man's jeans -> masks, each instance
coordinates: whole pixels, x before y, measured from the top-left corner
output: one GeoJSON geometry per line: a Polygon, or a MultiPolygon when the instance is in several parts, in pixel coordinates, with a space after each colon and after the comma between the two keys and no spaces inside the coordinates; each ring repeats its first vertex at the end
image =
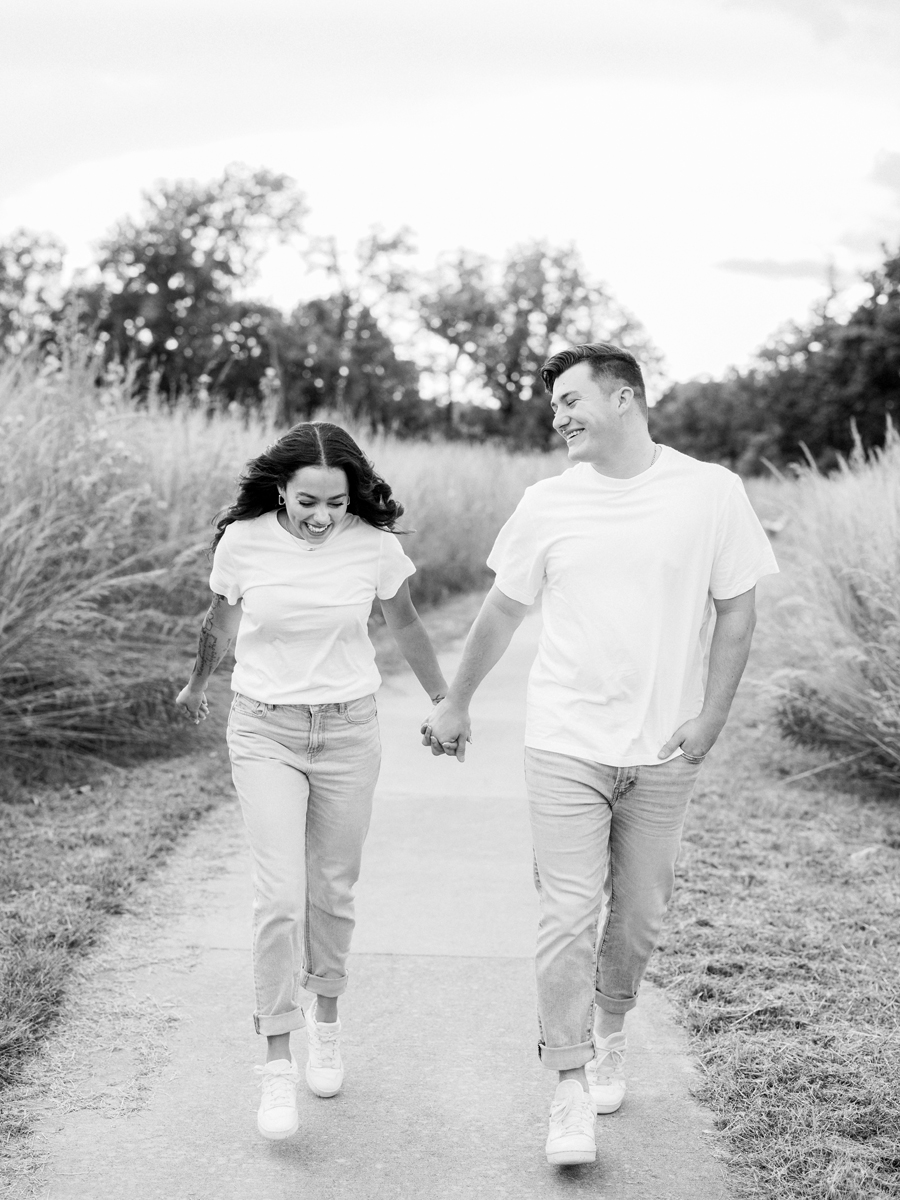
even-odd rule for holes
{"type": "Polygon", "coordinates": [[[312,705],[266,705],[238,694],[232,704],[227,733],[234,782],[249,835],[254,867],[253,965],[256,995],[255,1025],[258,1033],[272,1036],[304,1026],[304,1016],[295,998],[299,987],[330,998],[342,994],[347,986],[346,962],[355,921],[353,898],[380,765],[380,743],[374,696],[343,703],[312,705]]]}
{"type": "Polygon", "coordinates": [[[541,913],[536,952],[536,971],[541,1060],[550,1070],[576,1069],[592,1059],[593,1003],[612,1013],[624,1013],[635,1005],[638,988],[655,945],[674,884],[674,868],[685,814],[702,762],[681,756],[657,765],[616,768],[561,754],[526,748],[526,774],[535,858],[535,881],[540,895],[541,913]],[[601,908],[606,916],[598,936],[601,908]]]}

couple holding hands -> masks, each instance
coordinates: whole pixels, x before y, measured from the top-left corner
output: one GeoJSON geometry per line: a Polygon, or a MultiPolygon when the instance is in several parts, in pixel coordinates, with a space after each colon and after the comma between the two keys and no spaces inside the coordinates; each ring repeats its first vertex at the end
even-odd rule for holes
{"type": "Polygon", "coordinates": [[[208,715],[204,686],[233,642],[236,661],[227,741],[254,864],[253,959],[256,1031],[268,1039],[257,1127],[269,1139],[285,1138],[296,1132],[298,1067],[290,1051],[290,1032],[305,1026],[308,1041],[307,1084],[320,1097],[334,1096],[343,1082],[337,999],[347,987],[346,965],[354,922],[353,898],[381,760],[374,692],[381,683],[366,625],[375,597],[403,655],[435,706],[421,732],[433,754],[465,757],[469,702],[535,600],[542,597],[542,634],[528,684],[525,768],[541,914],[535,959],[541,1063],[560,1076],[550,1109],[547,1160],[562,1165],[595,1161],[595,1114],[616,1111],[625,1095],[625,1017],[635,1001],[671,895],[683,821],[701,766],[724,724],[750,650],[756,581],[778,567],[738,475],[651,441],[641,367],[628,351],[600,342],[555,353],[542,368],[557,431],[567,443],[570,468],[529,488],[497,537],[488,561],[496,579],[469,634],[456,677],[449,688],[407,588],[415,568],[392,531],[403,510],[351,437],[332,423],[300,423],[246,467],[235,502],[218,521],[210,586],[215,596],[204,619],[195,669],[176,702],[195,723],[208,715]],[[316,996],[305,1011],[296,1000],[301,989],[316,996]]]}

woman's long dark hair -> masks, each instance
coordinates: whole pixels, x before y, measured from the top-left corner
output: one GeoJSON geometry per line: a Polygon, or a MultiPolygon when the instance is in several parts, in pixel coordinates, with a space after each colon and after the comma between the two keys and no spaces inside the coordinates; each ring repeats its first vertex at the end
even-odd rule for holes
{"type": "Polygon", "coordinates": [[[337,425],[325,422],[304,422],[296,425],[264,452],[249,462],[240,480],[237,498],[217,521],[212,550],[217,545],[228,525],[236,521],[253,519],[277,508],[279,499],[278,486],[284,487],[297,470],[309,466],[342,469],[346,474],[349,490],[348,510],[376,528],[391,531],[404,510],[392,497],[391,488],[378,474],[350,435],[337,425]]]}

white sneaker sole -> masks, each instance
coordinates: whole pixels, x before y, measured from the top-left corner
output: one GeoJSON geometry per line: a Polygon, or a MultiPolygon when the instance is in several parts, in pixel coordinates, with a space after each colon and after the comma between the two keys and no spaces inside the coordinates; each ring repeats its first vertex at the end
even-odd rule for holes
{"type": "Polygon", "coordinates": [[[624,1097],[618,1101],[614,1103],[605,1102],[596,1100],[592,1098],[594,1106],[594,1110],[597,1115],[607,1115],[618,1111],[621,1107],[624,1097]]]}
{"type": "Polygon", "coordinates": [[[596,1149],[593,1150],[571,1150],[547,1152],[547,1160],[549,1165],[575,1165],[596,1162],[596,1149]]]}
{"type": "Polygon", "coordinates": [[[269,1140],[283,1140],[294,1135],[297,1131],[299,1127],[299,1116],[295,1115],[292,1126],[288,1129],[281,1131],[272,1131],[266,1130],[258,1123],[258,1129],[261,1135],[269,1140]]]}

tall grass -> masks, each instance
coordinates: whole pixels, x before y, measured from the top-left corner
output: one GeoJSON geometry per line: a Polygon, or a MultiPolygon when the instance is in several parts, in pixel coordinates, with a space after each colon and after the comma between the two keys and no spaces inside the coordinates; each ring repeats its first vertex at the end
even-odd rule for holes
{"type": "MultiPolygon", "coordinates": [[[[208,413],[194,407],[135,406],[122,384],[97,391],[90,365],[72,364],[50,376],[27,364],[9,368],[0,378],[0,758],[17,772],[33,773],[85,753],[117,757],[166,745],[175,735],[173,653],[193,640],[196,616],[206,606],[211,519],[232,498],[242,465],[279,435],[268,414],[208,413]]],[[[360,441],[407,510],[405,546],[419,568],[410,585],[419,604],[485,583],[484,561],[493,537],[528,483],[560,469],[562,461],[543,455],[510,455],[498,447],[411,443],[356,433],[360,441]]]]}
{"type": "Polygon", "coordinates": [[[789,516],[789,550],[796,564],[796,593],[781,607],[791,670],[782,680],[779,720],[782,731],[802,744],[826,748],[838,757],[856,758],[862,767],[900,781],[900,436],[891,428],[884,448],[866,457],[860,448],[837,475],[827,477],[808,467],[783,492],[789,516]]]}

